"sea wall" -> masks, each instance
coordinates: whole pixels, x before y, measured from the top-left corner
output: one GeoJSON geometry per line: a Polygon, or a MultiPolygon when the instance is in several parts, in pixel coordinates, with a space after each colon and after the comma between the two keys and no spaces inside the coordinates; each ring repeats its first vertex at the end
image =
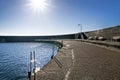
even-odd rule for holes
{"type": "Polygon", "coordinates": [[[86,37],[90,37],[94,39],[96,38],[97,39],[99,37],[104,37],[104,39],[108,40],[112,40],[116,38],[117,39],[119,39],[120,37],[120,25],[113,27],[111,27],[107,28],[93,31],[86,32],[84,33],[88,36],[86,37]]]}
{"type": "Polygon", "coordinates": [[[74,39],[75,38],[75,34],[69,34],[65,35],[60,35],[46,36],[0,36],[0,42],[37,42],[42,41],[51,40],[64,39],[74,39]]]}

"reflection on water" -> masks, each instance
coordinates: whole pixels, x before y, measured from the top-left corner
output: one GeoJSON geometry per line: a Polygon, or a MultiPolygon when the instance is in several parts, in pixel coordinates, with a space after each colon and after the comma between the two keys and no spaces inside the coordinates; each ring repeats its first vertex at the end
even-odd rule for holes
{"type": "Polygon", "coordinates": [[[51,57],[51,56],[53,53],[53,46],[55,47],[54,51],[55,50],[54,54],[58,53],[57,52],[58,47],[57,46],[53,44],[43,43],[0,43],[0,80],[27,80],[27,74],[29,70],[29,63],[30,55],[30,51],[34,51],[36,52],[37,66],[42,67],[50,61],[51,57]]]}

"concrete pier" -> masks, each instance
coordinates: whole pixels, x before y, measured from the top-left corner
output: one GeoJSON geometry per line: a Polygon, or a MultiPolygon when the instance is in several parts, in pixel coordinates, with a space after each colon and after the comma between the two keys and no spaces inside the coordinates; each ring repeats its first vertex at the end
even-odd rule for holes
{"type": "Polygon", "coordinates": [[[48,64],[43,67],[41,71],[37,73],[37,80],[120,80],[120,53],[116,51],[112,51],[108,49],[100,47],[94,45],[86,44],[85,42],[75,41],[65,40],[67,41],[63,41],[64,45],[64,46],[60,51],[48,64]]]}

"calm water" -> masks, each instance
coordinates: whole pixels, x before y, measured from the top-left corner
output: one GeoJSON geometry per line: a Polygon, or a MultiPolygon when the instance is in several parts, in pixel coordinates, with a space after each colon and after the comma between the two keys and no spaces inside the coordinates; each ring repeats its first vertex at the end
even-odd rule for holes
{"type": "Polygon", "coordinates": [[[30,55],[30,51],[34,51],[36,52],[37,66],[42,67],[50,61],[51,57],[51,56],[53,53],[53,49],[55,50],[54,53],[55,55],[57,52],[58,47],[56,45],[47,43],[0,43],[0,80],[27,80],[27,74],[29,70],[29,63],[30,55]]]}

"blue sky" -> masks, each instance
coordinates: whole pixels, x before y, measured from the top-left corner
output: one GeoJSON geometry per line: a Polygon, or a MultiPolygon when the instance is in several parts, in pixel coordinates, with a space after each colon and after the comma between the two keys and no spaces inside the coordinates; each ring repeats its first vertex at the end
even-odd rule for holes
{"type": "Polygon", "coordinates": [[[78,26],[78,24],[82,24],[83,27],[83,31],[89,31],[93,30],[100,29],[113,26],[118,25],[120,24],[120,8],[119,3],[120,5],[120,0],[46,0],[46,4],[48,4],[44,9],[39,11],[35,11],[32,9],[27,4],[31,1],[27,0],[0,0],[0,35],[51,35],[70,34],[80,32],[80,26],[78,26]]]}

